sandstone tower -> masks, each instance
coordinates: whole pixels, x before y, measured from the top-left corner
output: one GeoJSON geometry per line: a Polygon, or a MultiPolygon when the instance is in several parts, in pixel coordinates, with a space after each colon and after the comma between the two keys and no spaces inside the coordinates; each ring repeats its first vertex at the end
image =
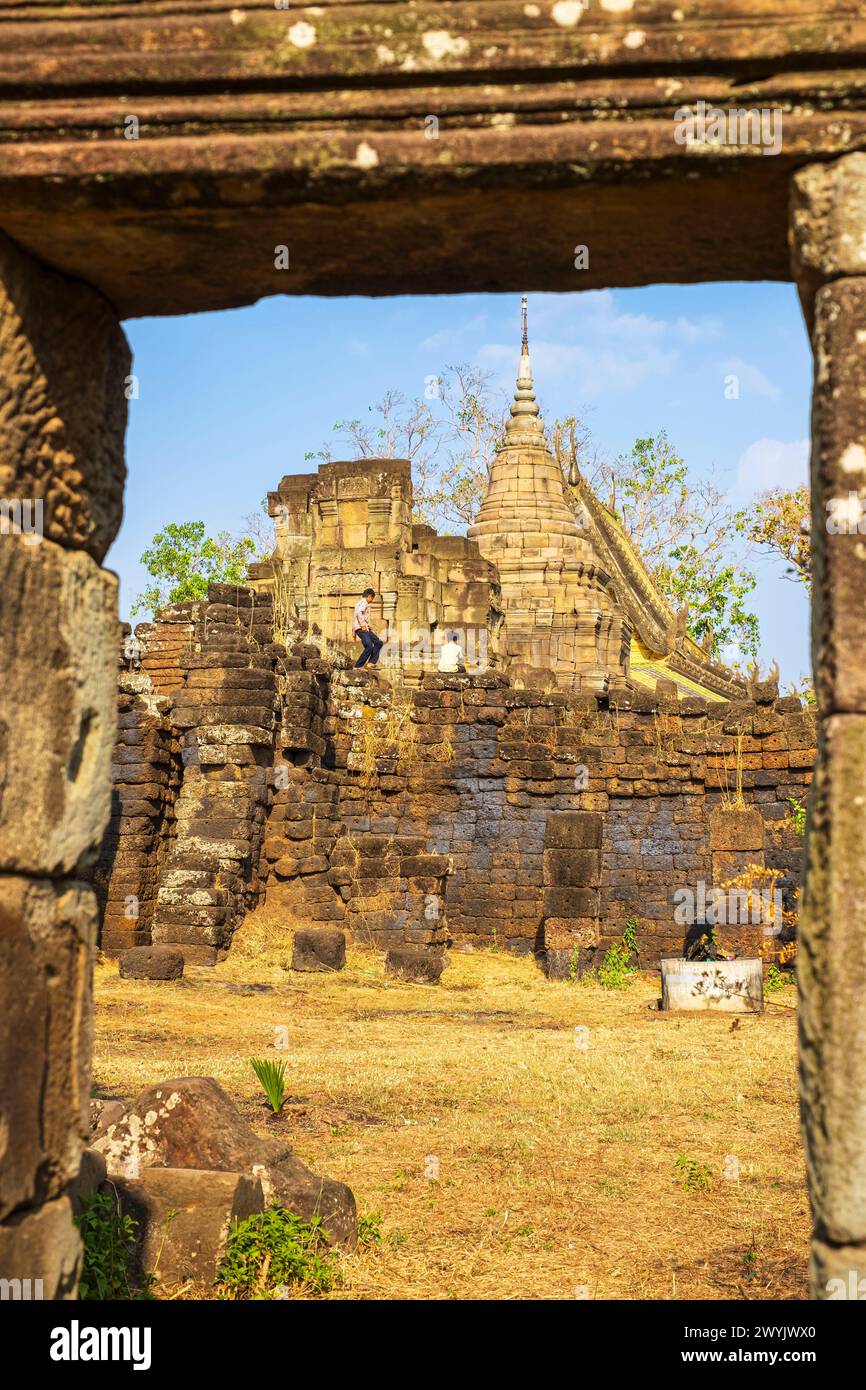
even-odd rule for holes
{"type": "Polygon", "coordinates": [[[498,569],[505,620],[505,642],[513,668],[552,670],[558,683],[604,689],[611,678],[626,678],[631,630],[595,551],[582,513],[567,501],[562,468],[549,449],[534,390],[527,332],[526,298],[522,302],[522,345],[516,390],[504,439],[493,461],[485,497],[468,536],[477,542],[480,553],[498,569]]]}

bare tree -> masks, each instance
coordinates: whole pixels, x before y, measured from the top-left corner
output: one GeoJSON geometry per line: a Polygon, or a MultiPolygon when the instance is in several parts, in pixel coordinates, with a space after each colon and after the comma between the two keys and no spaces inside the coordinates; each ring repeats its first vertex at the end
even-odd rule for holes
{"type": "MultiPolygon", "coordinates": [[[[334,427],[335,434],[358,458],[399,457],[408,459],[412,466],[415,519],[435,526],[454,525],[464,528],[472,522],[486,487],[490,464],[504,424],[505,396],[500,402],[490,383],[490,375],[470,364],[448,365],[440,376],[430,379],[424,399],[409,400],[397,390],[390,391],[374,406],[369,407],[370,420],[339,420],[334,427]]],[[[333,447],[327,444],[307,458],[334,459],[333,447]]]]}

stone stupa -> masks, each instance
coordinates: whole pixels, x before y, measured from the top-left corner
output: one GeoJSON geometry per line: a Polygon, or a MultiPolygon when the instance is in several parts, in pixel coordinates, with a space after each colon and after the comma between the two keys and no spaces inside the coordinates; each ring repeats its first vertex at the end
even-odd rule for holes
{"type": "Polygon", "coordinates": [[[559,684],[606,688],[611,677],[626,675],[631,630],[596,552],[582,511],[569,499],[562,468],[549,447],[534,390],[527,332],[526,297],[522,301],[522,346],[515,394],[503,441],[493,460],[485,497],[468,535],[498,571],[506,629],[505,638],[512,666],[551,671],[559,684]]]}

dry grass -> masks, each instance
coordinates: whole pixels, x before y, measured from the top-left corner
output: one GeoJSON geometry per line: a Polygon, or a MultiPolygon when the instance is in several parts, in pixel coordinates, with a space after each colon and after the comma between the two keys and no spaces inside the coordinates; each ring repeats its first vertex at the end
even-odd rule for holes
{"type": "Polygon", "coordinates": [[[439,988],[384,982],[381,955],[350,947],[347,970],[335,976],[293,975],[284,970],[290,936],[275,914],[259,912],[247,921],[228,962],[173,986],[121,981],[109,962],[97,967],[96,1093],[130,1096],[156,1080],[191,1074],[216,1076],[263,1135],[269,1131],[248,1057],[263,1054],[283,1027],[289,1031],[287,1123],[297,1154],[313,1168],[351,1184],[362,1212],[381,1212],[383,1239],[378,1247],[343,1259],[343,1283],[330,1297],[360,1299],[572,1299],[584,1285],[592,1299],[804,1298],[808,1219],[796,1100],[794,1001],[789,990],[771,996],[764,1017],[673,1017],[652,1010],[658,981],[647,975],[623,992],[545,981],[531,961],[497,953],[454,955],[439,988]],[[714,1177],[708,1190],[684,1189],[674,1166],[680,1155],[709,1166],[714,1177]],[[722,1176],[729,1154],[741,1163],[739,1183],[722,1176]],[[439,1160],[439,1182],[424,1178],[428,1155],[439,1160]],[[588,1048],[575,1046],[575,1026],[588,1028],[588,1048]]]}

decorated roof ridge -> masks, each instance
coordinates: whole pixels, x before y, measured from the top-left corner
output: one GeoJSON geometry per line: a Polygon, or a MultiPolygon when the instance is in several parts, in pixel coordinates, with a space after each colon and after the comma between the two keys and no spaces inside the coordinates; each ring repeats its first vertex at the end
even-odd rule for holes
{"type": "Polygon", "coordinates": [[[599,498],[575,465],[568,480],[583,506],[589,525],[591,541],[615,580],[617,599],[634,625],[636,633],[645,645],[665,657],[679,656],[681,662],[693,672],[699,672],[711,689],[738,690],[742,682],[722,663],[712,661],[704,650],[685,630],[685,613],[676,614],[662,594],[619,518],[599,498]]]}

